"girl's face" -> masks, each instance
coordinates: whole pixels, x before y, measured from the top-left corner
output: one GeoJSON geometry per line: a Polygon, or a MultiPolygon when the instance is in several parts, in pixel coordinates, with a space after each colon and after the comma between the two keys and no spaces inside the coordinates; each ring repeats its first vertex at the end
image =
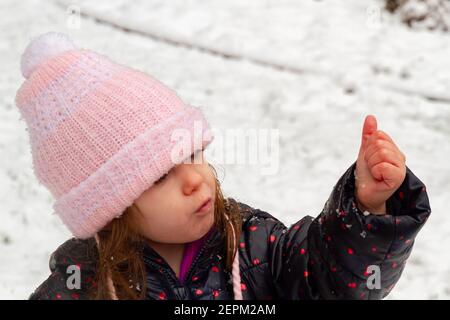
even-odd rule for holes
{"type": "Polygon", "coordinates": [[[175,166],[164,176],[142,194],[134,203],[138,210],[132,206],[130,213],[132,223],[140,234],[149,240],[157,243],[178,244],[195,241],[205,235],[210,229],[214,222],[214,205],[216,185],[215,177],[210,167],[203,157],[203,151],[199,151],[191,157],[191,163],[182,163],[175,166]],[[211,206],[205,213],[199,214],[195,212],[209,197],[211,201],[211,206]]]}

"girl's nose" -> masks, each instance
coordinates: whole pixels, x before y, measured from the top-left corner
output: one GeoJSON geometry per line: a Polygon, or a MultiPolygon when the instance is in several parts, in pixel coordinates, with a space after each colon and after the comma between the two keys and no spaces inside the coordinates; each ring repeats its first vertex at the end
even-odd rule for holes
{"type": "Polygon", "coordinates": [[[203,177],[200,172],[196,169],[196,165],[190,164],[181,164],[178,168],[178,172],[182,182],[182,187],[184,195],[189,195],[199,188],[203,181],[203,177]]]}

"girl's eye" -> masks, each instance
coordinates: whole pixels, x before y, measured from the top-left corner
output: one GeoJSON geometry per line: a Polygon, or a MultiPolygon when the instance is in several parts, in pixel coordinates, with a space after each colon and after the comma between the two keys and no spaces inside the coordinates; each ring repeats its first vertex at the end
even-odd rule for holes
{"type": "Polygon", "coordinates": [[[157,184],[163,181],[168,175],[168,173],[165,174],[158,179],[155,183],[156,184],[157,184]]]}

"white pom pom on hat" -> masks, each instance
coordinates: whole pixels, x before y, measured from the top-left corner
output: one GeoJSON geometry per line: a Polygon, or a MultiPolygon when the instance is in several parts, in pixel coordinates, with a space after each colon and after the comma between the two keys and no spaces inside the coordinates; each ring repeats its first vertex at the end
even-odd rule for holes
{"type": "Polygon", "coordinates": [[[37,37],[31,40],[21,57],[21,71],[23,76],[28,79],[29,77],[37,67],[50,58],[68,50],[77,49],[71,38],[66,34],[54,32],[48,32],[37,37]]]}

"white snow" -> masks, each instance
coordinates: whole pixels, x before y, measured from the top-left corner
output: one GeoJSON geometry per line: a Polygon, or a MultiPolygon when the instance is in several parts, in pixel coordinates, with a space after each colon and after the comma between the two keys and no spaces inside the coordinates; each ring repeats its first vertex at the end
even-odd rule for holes
{"type": "Polygon", "coordinates": [[[450,33],[410,29],[381,9],[383,2],[358,0],[298,1],[291,0],[227,1],[211,0],[133,1],[20,1],[4,0],[0,4],[2,14],[0,48],[1,69],[0,86],[0,199],[3,209],[0,226],[0,299],[25,299],[49,275],[48,256],[71,235],[52,212],[53,198],[33,175],[28,133],[14,102],[15,93],[23,80],[20,71],[20,56],[31,38],[49,31],[69,33],[76,44],[106,54],[116,61],[149,73],[176,90],[186,102],[202,107],[213,128],[220,131],[229,128],[251,128],[280,129],[280,166],[276,175],[263,175],[257,165],[225,165],[217,167],[225,194],[267,211],[289,225],[306,215],[316,216],[322,209],[336,181],[357,158],[364,115],[375,114],[380,128],[388,133],[407,157],[407,166],[426,184],[433,214],[418,236],[402,277],[387,299],[450,299],[450,218],[446,201],[450,194],[450,171],[448,167],[450,152],[450,33]],[[80,9],[82,17],[70,13],[80,9]]]}

